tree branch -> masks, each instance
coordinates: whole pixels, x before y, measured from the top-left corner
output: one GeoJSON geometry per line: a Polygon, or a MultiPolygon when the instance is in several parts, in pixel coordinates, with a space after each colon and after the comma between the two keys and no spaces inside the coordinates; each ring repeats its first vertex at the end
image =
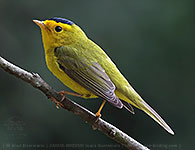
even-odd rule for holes
{"type": "Polygon", "coordinates": [[[17,77],[30,84],[34,87],[40,90],[49,98],[53,97],[54,98],[59,102],[61,107],[73,113],[81,118],[86,122],[87,122],[92,125],[93,129],[97,129],[105,134],[112,139],[126,147],[127,149],[134,150],[150,150],[123,132],[119,130],[119,129],[100,118],[96,122],[95,120],[97,119],[95,115],[91,112],[78,104],[67,98],[64,101],[60,102],[62,98],[62,96],[58,94],[58,92],[49,85],[37,74],[28,72],[18,67],[7,61],[1,57],[0,58],[0,68],[1,68],[5,71],[17,77]]]}

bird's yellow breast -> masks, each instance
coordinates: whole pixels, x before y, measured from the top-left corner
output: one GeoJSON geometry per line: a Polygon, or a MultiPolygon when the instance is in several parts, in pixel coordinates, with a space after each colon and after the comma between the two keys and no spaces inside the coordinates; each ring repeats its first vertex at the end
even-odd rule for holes
{"type": "Polygon", "coordinates": [[[61,82],[74,91],[84,96],[81,97],[86,98],[95,98],[98,97],[84,88],[79,84],[70,78],[64,71],[59,68],[57,61],[57,59],[54,54],[54,50],[50,49],[45,51],[46,65],[47,63],[48,68],[61,82]]]}

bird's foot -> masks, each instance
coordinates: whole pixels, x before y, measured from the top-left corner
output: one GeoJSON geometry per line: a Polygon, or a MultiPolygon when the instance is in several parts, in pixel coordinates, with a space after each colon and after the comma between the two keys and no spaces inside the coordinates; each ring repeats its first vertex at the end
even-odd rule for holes
{"type": "Polygon", "coordinates": [[[100,111],[99,111],[95,114],[96,116],[94,122],[92,125],[93,130],[96,130],[98,128],[97,123],[99,119],[101,116],[100,111]]]}
{"type": "Polygon", "coordinates": [[[57,93],[60,94],[62,97],[63,98],[59,101],[54,98],[55,97],[51,97],[48,99],[50,99],[56,104],[56,108],[59,109],[60,106],[63,106],[62,102],[66,99],[66,95],[65,97],[66,93],[67,95],[66,91],[61,91],[57,93]]]}
{"type": "Polygon", "coordinates": [[[83,96],[80,94],[66,91],[61,91],[57,93],[60,94],[62,97],[63,98],[59,101],[57,101],[54,97],[50,97],[51,100],[56,104],[56,108],[59,109],[59,106],[63,106],[62,102],[66,99],[66,95],[71,95],[79,97],[83,96]]]}
{"type": "Polygon", "coordinates": [[[66,93],[65,92],[67,91],[61,91],[57,93],[59,94],[63,97],[62,98],[60,101],[60,102],[64,101],[64,100],[66,97],[66,93]]]}
{"type": "Polygon", "coordinates": [[[63,104],[61,103],[62,102],[57,100],[53,97],[48,98],[56,104],[56,108],[59,109],[60,106],[63,106],[63,104]]]}
{"type": "Polygon", "coordinates": [[[95,122],[99,121],[98,120],[101,116],[101,111],[106,102],[106,100],[104,100],[101,105],[99,109],[96,114],[96,118],[97,118],[95,122]]]}
{"type": "Polygon", "coordinates": [[[95,121],[96,123],[101,116],[101,113],[98,111],[96,114],[96,119],[95,121]]]}

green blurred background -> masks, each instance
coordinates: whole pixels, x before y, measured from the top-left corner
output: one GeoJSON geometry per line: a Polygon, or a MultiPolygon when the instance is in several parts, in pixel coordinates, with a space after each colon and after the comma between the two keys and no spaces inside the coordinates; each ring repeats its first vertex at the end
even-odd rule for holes
{"type": "MultiPolygon", "coordinates": [[[[46,66],[44,58],[44,53],[41,38],[40,30],[31,20],[36,19],[43,20],[54,16],[68,18],[80,26],[86,33],[88,37],[100,45],[117,65],[120,70],[138,92],[166,121],[176,133],[173,137],[139,109],[135,109],[136,114],[132,115],[125,110],[120,110],[108,104],[104,107],[102,118],[109,122],[137,140],[152,149],[182,149],[189,150],[194,148],[193,143],[195,136],[195,121],[194,117],[195,113],[194,109],[195,103],[194,89],[195,81],[195,62],[194,58],[195,54],[194,48],[195,22],[194,17],[195,11],[195,2],[192,0],[163,1],[147,0],[136,1],[126,0],[121,1],[113,0],[109,0],[105,1],[101,0],[96,1],[84,0],[80,1],[54,0],[31,1],[21,0],[14,1],[8,0],[0,0],[0,55],[8,60],[29,71],[39,73],[43,79],[59,91],[62,90],[69,90],[57,79],[50,73],[46,66]]],[[[110,146],[108,149],[123,149],[120,145],[107,137],[98,131],[94,131],[90,125],[85,123],[78,117],[69,112],[62,109],[57,110],[54,104],[47,99],[42,93],[24,82],[0,70],[0,149],[16,148],[22,149],[26,146],[43,146],[56,147],[61,146],[53,144],[64,144],[72,150],[74,146],[85,149],[89,146],[103,147],[110,146]]],[[[69,96],[69,97],[95,113],[102,102],[98,99],[83,100],[83,99],[69,96]]]]}

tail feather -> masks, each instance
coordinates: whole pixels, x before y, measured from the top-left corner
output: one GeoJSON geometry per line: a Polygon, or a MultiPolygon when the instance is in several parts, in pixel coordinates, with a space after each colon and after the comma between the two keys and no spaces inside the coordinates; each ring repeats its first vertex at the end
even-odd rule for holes
{"type": "Polygon", "coordinates": [[[141,106],[141,110],[142,110],[146,113],[157,122],[168,132],[173,135],[174,135],[174,132],[173,131],[167,124],[160,116],[160,115],[157,114],[146,102],[142,100],[142,102],[140,102],[144,105],[141,106]]]}
{"type": "Polygon", "coordinates": [[[130,102],[134,104],[133,105],[145,112],[147,114],[152,118],[159,124],[168,132],[173,135],[174,135],[174,132],[173,131],[167,124],[160,116],[161,115],[158,115],[156,111],[148,105],[145,101],[141,99],[141,98],[140,96],[139,100],[133,101],[130,102]]]}
{"type": "Polygon", "coordinates": [[[133,108],[130,103],[124,101],[122,102],[124,107],[126,108],[124,109],[127,109],[130,113],[135,114],[135,112],[133,108]]]}

